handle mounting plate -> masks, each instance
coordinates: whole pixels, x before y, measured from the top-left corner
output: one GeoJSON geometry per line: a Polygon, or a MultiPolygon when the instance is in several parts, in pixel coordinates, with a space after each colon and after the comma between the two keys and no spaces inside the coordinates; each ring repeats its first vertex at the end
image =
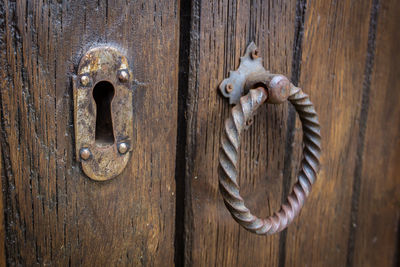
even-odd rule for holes
{"type": "Polygon", "coordinates": [[[223,80],[220,85],[219,89],[223,96],[229,99],[229,104],[237,104],[242,96],[247,92],[244,91],[249,89],[247,84],[249,81],[249,77],[256,75],[268,76],[269,71],[265,70],[262,64],[262,59],[259,55],[258,49],[254,42],[251,42],[248,46],[244,55],[240,59],[240,64],[237,70],[229,72],[229,77],[223,80]]]}

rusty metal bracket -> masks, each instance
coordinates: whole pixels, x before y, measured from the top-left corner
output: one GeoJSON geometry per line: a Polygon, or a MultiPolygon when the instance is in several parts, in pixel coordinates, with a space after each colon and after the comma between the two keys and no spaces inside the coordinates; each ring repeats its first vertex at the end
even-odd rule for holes
{"type": "Polygon", "coordinates": [[[108,46],[92,48],[81,59],[78,68],[77,74],[73,76],[74,112],[74,119],[76,150],[76,159],[81,162],[84,173],[93,180],[102,181],[111,179],[121,173],[128,163],[132,149],[133,126],[132,118],[133,114],[132,97],[132,73],[127,59],[118,49],[108,46]]]}
{"type": "Polygon", "coordinates": [[[262,75],[269,76],[269,71],[265,70],[262,64],[262,59],[259,55],[259,51],[253,41],[247,48],[245,53],[240,59],[240,63],[239,68],[235,71],[229,71],[229,77],[223,80],[220,85],[219,89],[223,96],[229,99],[229,104],[237,104],[240,98],[246,93],[245,90],[249,89],[247,84],[249,76],[253,75],[256,73],[262,75]]]}
{"type": "Polygon", "coordinates": [[[237,70],[229,72],[229,77],[223,80],[220,85],[219,89],[223,96],[229,99],[229,104],[238,104],[240,99],[243,95],[248,93],[249,90],[261,86],[268,90],[269,96],[267,100],[268,103],[277,104],[281,103],[286,100],[289,95],[290,85],[291,85],[289,81],[285,76],[271,73],[262,66],[262,59],[259,55],[259,51],[254,42],[251,42],[247,48],[245,54],[240,59],[240,64],[237,70]],[[272,92],[270,84],[275,88],[272,92]]]}
{"type": "Polygon", "coordinates": [[[277,74],[271,74],[262,67],[258,50],[253,42],[248,47],[245,54],[242,58],[238,70],[230,72],[230,76],[222,82],[219,88],[224,96],[228,98],[230,103],[236,104],[231,110],[230,116],[225,122],[224,130],[221,137],[221,148],[219,158],[220,167],[219,178],[220,190],[227,208],[235,220],[248,231],[261,235],[277,233],[286,228],[299,213],[316,179],[320,164],[321,144],[320,127],[317,114],[308,96],[299,88],[293,85],[285,76],[277,74]],[[287,100],[291,101],[296,110],[302,123],[303,133],[303,158],[296,182],[286,201],[278,212],[264,219],[253,215],[246,206],[243,199],[240,195],[238,157],[240,149],[241,134],[249,127],[258,108],[265,102],[276,104],[281,103],[287,100]],[[241,96],[246,90],[250,90],[245,96],[241,96]]]}

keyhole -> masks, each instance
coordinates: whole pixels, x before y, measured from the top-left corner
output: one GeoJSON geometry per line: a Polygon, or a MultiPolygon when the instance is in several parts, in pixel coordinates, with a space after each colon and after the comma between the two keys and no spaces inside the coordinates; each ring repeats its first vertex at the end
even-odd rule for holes
{"type": "Polygon", "coordinates": [[[96,103],[97,112],[96,119],[95,140],[96,144],[101,146],[112,145],[114,142],[114,137],[112,121],[111,110],[111,103],[114,96],[115,91],[113,86],[110,82],[106,81],[99,81],[95,86],[93,90],[93,96],[96,103]]]}

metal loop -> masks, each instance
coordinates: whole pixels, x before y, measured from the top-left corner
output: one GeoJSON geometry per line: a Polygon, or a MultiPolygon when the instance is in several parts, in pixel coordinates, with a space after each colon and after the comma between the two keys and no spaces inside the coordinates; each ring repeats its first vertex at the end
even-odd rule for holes
{"type": "Polygon", "coordinates": [[[321,140],[320,133],[320,127],[317,114],[307,94],[290,83],[290,89],[288,100],[292,103],[300,117],[302,123],[304,148],[303,151],[303,157],[300,170],[295,184],[285,203],[281,206],[280,210],[264,220],[252,214],[245,204],[243,199],[240,195],[238,181],[238,157],[241,133],[247,128],[246,123],[251,120],[256,110],[263,102],[267,100],[267,94],[264,88],[251,89],[248,94],[240,98],[240,101],[232,108],[230,116],[225,122],[225,128],[221,140],[221,150],[219,158],[220,165],[219,169],[220,173],[219,177],[220,191],[222,195],[226,206],[235,220],[243,227],[251,232],[262,235],[280,232],[288,226],[298,214],[304,204],[305,199],[309,195],[312,185],[316,181],[316,176],[319,170],[319,162],[321,150],[320,144],[321,140]]]}

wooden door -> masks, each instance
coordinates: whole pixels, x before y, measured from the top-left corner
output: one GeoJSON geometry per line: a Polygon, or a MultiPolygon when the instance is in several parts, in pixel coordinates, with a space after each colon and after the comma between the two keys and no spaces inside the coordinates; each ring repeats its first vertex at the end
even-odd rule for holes
{"type": "MultiPolygon", "coordinates": [[[[1,160],[0,265],[37,266],[334,266],[400,266],[400,70],[396,65],[400,60],[400,3],[395,0],[339,1],[317,0],[125,1],[6,1],[0,1],[0,72],[1,160]],[[270,236],[258,236],[243,229],[234,221],[225,207],[218,189],[218,158],[222,128],[231,107],[216,89],[221,81],[239,65],[239,60],[251,40],[257,44],[266,69],[285,75],[309,95],[319,115],[322,139],[321,170],[303,210],[286,231],[270,236]],[[91,48],[103,44],[111,45],[123,51],[133,69],[133,147],[128,165],[118,177],[106,182],[95,182],[84,174],[75,155],[74,115],[72,76],[76,73],[80,58],[91,48]]],[[[258,216],[268,216],[278,209],[292,188],[302,155],[302,128],[294,107],[287,103],[280,105],[263,105],[250,129],[244,133],[240,155],[240,187],[247,204],[258,216]]]]}
{"type": "Polygon", "coordinates": [[[132,265],[172,265],[174,257],[175,187],[174,177],[177,123],[178,48],[179,24],[178,2],[169,1],[146,1],[141,2],[81,1],[48,2],[36,1],[6,1],[1,4],[2,21],[1,28],[1,71],[2,151],[3,203],[5,218],[5,249],[7,261],[10,265],[103,266],[132,265]],[[125,52],[131,64],[136,82],[133,89],[134,105],[133,124],[134,130],[133,149],[130,163],[119,177],[106,182],[95,182],[84,174],[74,155],[72,76],[75,72],[80,59],[90,48],[101,44],[111,44],[125,52]]]}

